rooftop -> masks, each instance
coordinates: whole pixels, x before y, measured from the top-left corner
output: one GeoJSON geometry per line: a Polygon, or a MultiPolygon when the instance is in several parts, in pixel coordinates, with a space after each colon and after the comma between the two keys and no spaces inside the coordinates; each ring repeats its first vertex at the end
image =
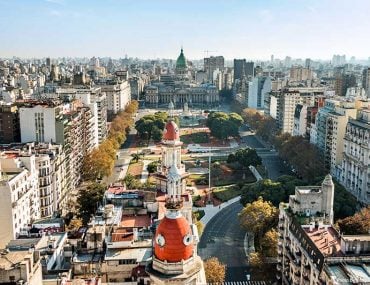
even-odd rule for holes
{"type": "Polygon", "coordinates": [[[338,232],[331,226],[326,226],[326,225],[321,228],[319,227],[306,227],[307,226],[302,227],[308,236],[315,245],[320,252],[325,256],[337,255],[341,252],[340,239],[338,232]]]}
{"type": "Polygon", "coordinates": [[[105,260],[136,260],[136,262],[146,262],[150,260],[152,256],[152,249],[151,244],[149,247],[139,248],[116,249],[107,249],[105,257],[105,260]]]}
{"type": "Polygon", "coordinates": [[[120,226],[124,228],[140,228],[149,227],[151,224],[151,219],[149,215],[128,216],[125,216],[123,215],[122,217],[120,226]]]}
{"type": "Polygon", "coordinates": [[[27,251],[20,251],[4,252],[6,253],[0,255],[0,269],[3,270],[10,270],[16,266],[18,264],[23,261],[26,257],[31,256],[32,256],[32,253],[29,253],[28,249],[27,251]]]}

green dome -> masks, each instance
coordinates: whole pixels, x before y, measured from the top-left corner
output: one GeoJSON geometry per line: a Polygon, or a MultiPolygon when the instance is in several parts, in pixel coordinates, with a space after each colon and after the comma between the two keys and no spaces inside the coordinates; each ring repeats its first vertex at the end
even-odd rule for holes
{"type": "Polygon", "coordinates": [[[176,64],[176,68],[185,68],[187,67],[186,60],[186,59],[183,53],[183,49],[181,47],[181,52],[178,58],[177,59],[176,64]]]}

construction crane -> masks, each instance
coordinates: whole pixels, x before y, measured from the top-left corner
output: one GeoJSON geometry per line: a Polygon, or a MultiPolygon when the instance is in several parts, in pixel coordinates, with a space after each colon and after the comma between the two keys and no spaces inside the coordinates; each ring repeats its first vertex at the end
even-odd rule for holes
{"type": "Polygon", "coordinates": [[[209,53],[213,52],[217,52],[217,50],[215,51],[205,50],[203,51],[204,53],[204,57],[208,57],[209,53]]]}

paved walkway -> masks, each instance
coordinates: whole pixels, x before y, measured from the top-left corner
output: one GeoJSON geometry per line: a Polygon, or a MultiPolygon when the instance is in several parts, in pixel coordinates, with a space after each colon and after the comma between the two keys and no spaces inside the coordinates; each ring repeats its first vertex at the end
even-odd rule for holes
{"type": "Polygon", "coordinates": [[[223,203],[218,206],[208,205],[205,206],[207,207],[194,207],[194,210],[204,210],[205,215],[202,217],[201,221],[204,225],[204,226],[219,212],[223,209],[240,200],[240,196],[238,196],[228,201],[223,203]]]}

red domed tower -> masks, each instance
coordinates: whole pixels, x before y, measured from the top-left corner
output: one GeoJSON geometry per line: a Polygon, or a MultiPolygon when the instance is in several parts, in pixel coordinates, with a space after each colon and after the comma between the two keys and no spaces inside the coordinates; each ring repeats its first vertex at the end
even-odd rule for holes
{"type": "Polygon", "coordinates": [[[177,186],[176,193],[185,193],[186,189],[186,183],[185,179],[188,175],[185,171],[185,166],[181,162],[181,149],[182,143],[180,140],[180,131],[177,125],[173,120],[169,120],[166,124],[163,135],[162,143],[162,154],[161,165],[158,169],[158,172],[153,175],[156,179],[156,183],[157,189],[163,192],[168,193],[168,174],[171,168],[174,164],[176,166],[177,170],[181,177],[180,183],[177,186]]]}
{"type": "Polygon", "coordinates": [[[196,247],[198,240],[198,234],[195,225],[191,225],[186,218],[182,216],[181,211],[183,201],[181,196],[166,197],[166,206],[167,212],[165,217],[160,221],[155,234],[153,244],[154,250],[153,261],[152,265],[147,269],[154,284],[205,284],[205,277],[202,260],[197,256],[196,247]]]}

